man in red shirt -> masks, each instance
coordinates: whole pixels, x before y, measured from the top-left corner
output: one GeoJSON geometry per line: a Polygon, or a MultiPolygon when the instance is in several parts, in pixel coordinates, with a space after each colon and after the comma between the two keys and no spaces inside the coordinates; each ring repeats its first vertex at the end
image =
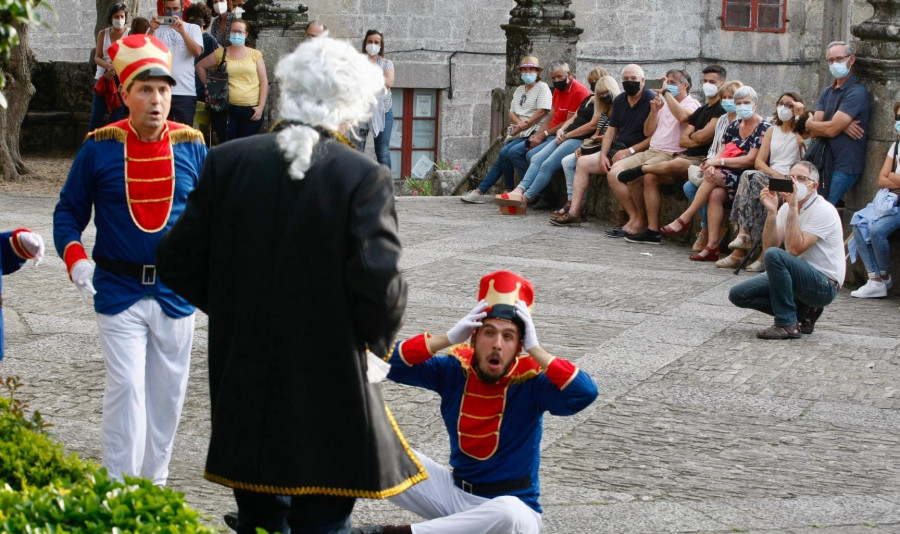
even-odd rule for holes
{"type": "Polygon", "coordinates": [[[550,68],[550,75],[553,88],[552,111],[552,120],[544,129],[536,132],[527,141],[509,150],[509,156],[521,178],[525,176],[532,156],[538,152],[548,143],[555,142],[556,131],[565,123],[568,118],[577,113],[579,105],[590,95],[590,91],[582,84],[577,81],[566,62],[556,62],[550,68]]]}

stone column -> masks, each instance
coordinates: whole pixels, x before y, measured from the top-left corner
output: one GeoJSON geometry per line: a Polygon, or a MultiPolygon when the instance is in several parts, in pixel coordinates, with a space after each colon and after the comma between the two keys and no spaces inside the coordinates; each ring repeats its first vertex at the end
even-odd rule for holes
{"type": "Polygon", "coordinates": [[[507,35],[506,99],[504,103],[504,125],[508,124],[507,112],[512,95],[516,87],[522,83],[519,77],[518,66],[522,57],[529,55],[537,56],[545,68],[542,79],[549,84],[549,66],[556,61],[567,61],[574,74],[576,67],[576,46],[583,29],[575,27],[574,13],[568,10],[571,0],[516,0],[516,6],[510,12],[509,24],[500,26],[507,35]]]}
{"type": "Polygon", "coordinates": [[[871,201],[877,189],[877,175],[884,161],[889,145],[898,138],[894,126],[893,104],[900,99],[900,0],[868,0],[875,12],[871,18],[851,28],[852,34],[860,40],[854,43],[857,60],[854,68],[859,80],[869,91],[872,103],[868,142],[864,174],[860,181],[845,197],[845,204],[855,211],[871,201]]]}

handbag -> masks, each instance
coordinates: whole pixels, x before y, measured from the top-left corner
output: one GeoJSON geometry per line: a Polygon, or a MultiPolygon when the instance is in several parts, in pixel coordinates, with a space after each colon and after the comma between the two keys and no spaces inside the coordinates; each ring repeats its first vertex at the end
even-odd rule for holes
{"type": "Polygon", "coordinates": [[[103,97],[108,112],[112,112],[123,105],[119,93],[119,85],[116,77],[111,77],[101,76],[96,82],[94,88],[94,92],[99,96],[103,97]]]}
{"type": "Polygon", "coordinates": [[[724,159],[729,158],[733,158],[745,155],[745,152],[733,142],[729,142],[723,147],[722,151],[719,155],[719,158],[724,159]]]}
{"type": "Polygon", "coordinates": [[[590,139],[586,139],[580,147],[582,155],[588,155],[596,153],[600,151],[602,147],[602,143],[595,142],[590,139]]]}
{"type": "Polygon", "coordinates": [[[222,58],[215,70],[207,70],[207,82],[206,87],[207,93],[205,101],[208,109],[215,112],[221,112],[228,109],[228,77],[226,60],[227,48],[224,48],[222,54],[222,58]]]}

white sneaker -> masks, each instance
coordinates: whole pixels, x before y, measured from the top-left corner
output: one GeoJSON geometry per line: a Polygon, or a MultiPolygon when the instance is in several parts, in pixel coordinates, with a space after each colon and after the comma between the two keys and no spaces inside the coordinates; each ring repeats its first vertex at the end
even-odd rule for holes
{"type": "Polygon", "coordinates": [[[487,203],[492,200],[485,195],[480,193],[477,189],[470,191],[461,197],[460,196],[460,200],[467,203],[480,204],[487,203]]]}
{"type": "Polygon", "coordinates": [[[885,280],[883,277],[883,283],[884,281],[887,290],[890,290],[892,287],[892,280],[890,276],[888,276],[885,280]]]}
{"type": "Polygon", "coordinates": [[[878,298],[887,296],[887,287],[885,283],[881,281],[870,280],[865,285],[856,290],[851,292],[851,297],[862,298],[878,298]]]}

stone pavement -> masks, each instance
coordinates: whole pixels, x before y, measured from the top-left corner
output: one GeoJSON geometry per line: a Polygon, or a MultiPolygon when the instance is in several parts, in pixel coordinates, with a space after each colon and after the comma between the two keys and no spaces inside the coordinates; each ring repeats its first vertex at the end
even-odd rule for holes
{"type": "MultiPolygon", "coordinates": [[[[900,331],[898,300],[852,300],[846,288],[820,319],[815,334],[795,341],[758,341],[753,331],[771,323],[771,318],[732,307],[725,298],[730,287],[747,276],[688,261],[686,247],[635,245],[603,237],[604,223],[592,222],[579,229],[548,226],[546,211],[520,217],[500,216],[493,205],[464,205],[455,198],[403,198],[398,201],[405,272],[411,291],[403,335],[444,331],[475,304],[479,276],[502,267],[531,278],[536,288],[535,320],[541,343],[552,352],[570,358],[597,381],[602,397],[573,418],[546,417],[541,475],[545,533],[766,532],[900,532],[900,461],[900,331]]],[[[65,275],[63,263],[52,251],[43,265],[27,268],[3,280],[8,352],[0,373],[23,377],[25,399],[55,425],[53,432],[80,456],[98,459],[100,411],[104,372],[91,302],[80,298],[65,275]]],[[[170,482],[216,526],[233,506],[229,491],[201,479],[209,428],[206,374],[206,320],[199,317],[188,395],[176,442],[170,482]]],[[[386,383],[386,398],[411,444],[437,460],[446,462],[448,447],[435,396],[427,391],[386,383]]],[[[0,229],[27,225],[50,239],[54,197],[0,195],[0,229]]],[[[353,518],[357,524],[398,523],[417,519],[385,502],[359,501],[353,518]]]]}

